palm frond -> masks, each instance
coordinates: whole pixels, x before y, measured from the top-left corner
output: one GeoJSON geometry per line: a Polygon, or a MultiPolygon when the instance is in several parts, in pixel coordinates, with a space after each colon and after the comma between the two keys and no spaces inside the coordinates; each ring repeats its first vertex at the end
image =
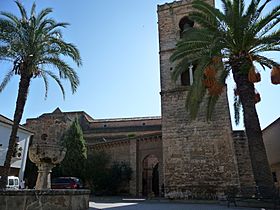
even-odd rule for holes
{"type": "Polygon", "coordinates": [[[261,64],[262,65],[267,66],[265,67],[272,68],[274,66],[279,66],[280,64],[280,63],[277,62],[264,56],[260,55],[254,55],[253,57],[254,61],[255,61],[261,64]]]}
{"type": "MultiPolygon", "coordinates": [[[[218,20],[216,19],[224,20],[225,17],[226,16],[222,13],[217,9],[216,9],[209,4],[204,1],[198,0],[194,0],[196,1],[193,1],[192,5],[195,9],[199,11],[199,14],[209,17],[207,19],[212,22],[216,22],[218,20]]],[[[192,15],[193,13],[198,14],[195,12],[189,14],[192,15]]]]}
{"type": "Polygon", "coordinates": [[[45,57],[42,62],[42,64],[46,65],[47,64],[52,65],[56,68],[57,68],[59,72],[60,78],[69,80],[71,86],[72,92],[73,93],[75,92],[79,84],[79,79],[77,74],[73,68],[72,68],[66,63],[60,59],[59,58],[49,57],[45,57]]]}
{"type": "Polygon", "coordinates": [[[44,32],[42,31],[47,32],[48,32],[47,27],[50,25],[56,24],[56,21],[54,19],[50,18],[42,20],[38,25],[37,23],[38,27],[38,30],[44,32]]]}
{"type": "Polygon", "coordinates": [[[26,21],[27,21],[28,17],[27,18],[27,13],[23,5],[21,5],[23,4],[18,1],[16,1],[16,3],[19,9],[23,20],[26,21]]]}
{"type": "Polygon", "coordinates": [[[206,114],[206,118],[209,122],[210,121],[212,120],[212,116],[215,109],[215,106],[219,98],[219,95],[214,95],[216,96],[209,95],[207,101],[208,101],[207,105],[206,114]]]}
{"type": "Polygon", "coordinates": [[[46,28],[48,29],[46,30],[51,31],[55,29],[60,27],[65,28],[71,24],[65,22],[61,22],[59,23],[53,23],[46,28]]]}
{"type": "Polygon", "coordinates": [[[239,96],[235,95],[234,96],[234,105],[233,103],[234,107],[234,114],[235,124],[238,125],[239,125],[240,121],[240,111],[242,106],[241,103],[239,96]]]}
{"type": "Polygon", "coordinates": [[[205,68],[208,64],[209,62],[207,58],[202,58],[204,59],[201,59],[196,68],[194,72],[194,79],[193,83],[190,87],[189,92],[186,99],[186,108],[190,115],[191,120],[194,120],[197,116],[198,112],[200,108],[200,105],[203,101],[204,97],[206,93],[206,89],[203,83],[202,84],[203,73],[205,68]]]}
{"type": "Polygon", "coordinates": [[[252,0],[248,7],[246,12],[244,13],[244,17],[250,17],[250,22],[254,19],[255,19],[256,12],[259,4],[261,0],[252,0]]]}
{"type": "Polygon", "coordinates": [[[13,71],[9,71],[5,76],[3,80],[0,85],[0,93],[1,93],[11,79],[14,74],[14,72],[13,71]]]}
{"type": "Polygon", "coordinates": [[[63,95],[63,99],[65,99],[65,91],[63,86],[60,80],[57,76],[57,74],[56,76],[53,72],[46,70],[41,71],[44,72],[43,75],[44,73],[48,75],[56,81],[56,82],[59,86],[63,95]]]}
{"type": "Polygon", "coordinates": [[[280,20],[280,17],[278,18],[275,20],[274,20],[270,23],[265,26],[257,35],[257,37],[262,37],[268,33],[271,32],[272,29],[279,24],[280,20]]]}
{"type": "Polygon", "coordinates": [[[40,25],[41,21],[44,20],[45,17],[53,11],[53,9],[51,8],[46,8],[41,11],[39,13],[36,19],[37,20],[36,25],[40,25]]]}
{"type": "Polygon", "coordinates": [[[201,26],[203,27],[207,27],[208,29],[213,31],[217,31],[217,29],[218,29],[216,20],[211,18],[210,17],[205,15],[198,12],[194,12],[189,15],[192,20],[193,20],[201,26]]]}
{"type": "Polygon", "coordinates": [[[13,22],[14,24],[19,25],[20,25],[20,21],[16,16],[11,13],[7,12],[0,12],[0,14],[13,22]]]}
{"type": "MultiPolygon", "coordinates": [[[[49,84],[46,72],[45,70],[41,70],[41,75],[43,79],[45,87],[45,101],[46,99],[48,94],[49,84]]],[[[63,93],[63,98],[65,94],[66,93],[63,93]]]]}
{"type": "Polygon", "coordinates": [[[58,38],[50,37],[49,39],[51,43],[58,45],[60,48],[60,54],[71,57],[75,63],[79,66],[83,65],[82,64],[81,56],[80,55],[79,51],[76,46],[70,43],[67,43],[58,38]]]}
{"type": "Polygon", "coordinates": [[[37,3],[33,2],[32,7],[30,13],[31,18],[32,16],[35,17],[36,15],[36,4],[37,3]]]}
{"type": "Polygon", "coordinates": [[[264,28],[272,22],[270,21],[274,21],[278,16],[279,18],[280,12],[280,5],[276,7],[272,10],[272,11],[258,21],[256,23],[253,27],[252,25],[252,30],[253,30],[255,34],[257,34],[264,28]]]}
{"type": "Polygon", "coordinates": [[[178,65],[175,65],[175,67],[171,74],[171,79],[176,82],[181,74],[186,71],[187,71],[189,66],[190,66],[191,62],[187,59],[184,59],[180,61],[178,65]]]}
{"type": "Polygon", "coordinates": [[[264,36],[255,40],[255,43],[254,48],[258,49],[258,48],[263,46],[264,45],[268,45],[273,46],[280,45],[280,38],[279,40],[280,34],[280,30],[276,31],[275,32],[270,34],[266,36],[264,36]]]}
{"type": "Polygon", "coordinates": [[[258,19],[259,16],[263,11],[269,2],[271,2],[271,0],[266,0],[263,4],[263,5],[259,7],[256,13],[258,19]]]}

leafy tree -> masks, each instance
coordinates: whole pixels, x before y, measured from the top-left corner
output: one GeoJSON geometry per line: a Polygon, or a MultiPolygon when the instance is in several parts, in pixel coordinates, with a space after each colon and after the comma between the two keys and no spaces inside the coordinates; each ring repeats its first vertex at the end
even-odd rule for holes
{"type": "Polygon", "coordinates": [[[85,175],[86,182],[88,183],[92,192],[104,194],[108,189],[109,169],[110,165],[109,167],[111,157],[106,153],[102,151],[94,151],[88,155],[86,166],[87,173],[85,175]]]}
{"type": "Polygon", "coordinates": [[[71,126],[69,128],[62,137],[62,143],[63,145],[67,150],[65,157],[61,163],[54,171],[53,177],[54,176],[69,176],[78,177],[84,179],[85,173],[87,173],[87,171],[85,171],[85,167],[87,156],[87,150],[85,145],[85,141],[83,137],[83,133],[81,128],[77,119],[75,119],[71,126]]]}
{"type": "Polygon", "coordinates": [[[25,187],[29,188],[30,189],[36,188],[35,187],[38,175],[38,169],[35,163],[32,162],[28,156],[27,155],[26,164],[25,171],[24,173],[25,187]]]}
{"type": "Polygon", "coordinates": [[[120,193],[128,193],[128,188],[132,173],[132,169],[127,162],[114,162],[110,165],[111,158],[108,154],[103,151],[94,151],[88,155],[87,163],[86,168],[86,181],[93,193],[99,195],[116,195],[120,193]]]}
{"type": "Polygon", "coordinates": [[[207,118],[211,120],[211,115],[219,96],[223,91],[226,79],[231,71],[236,85],[236,95],[235,106],[237,121],[238,123],[238,115],[241,104],[243,109],[244,123],[251,157],[255,180],[257,184],[262,190],[263,195],[268,194],[273,185],[270,168],[267,159],[262,137],[262,133],[255,105],[261,99],[255,89],[254,83],[260,81],[260,74],[257,72],[255,64],[259,64],[263,69],[268,68],[272,68],[272,83],[276,84],[280,83],[280,63],[267,57],[262,53],[273,51],[280,51],[280,31],[278,26],[280,21],[280,7],[279,3],[275,8],[269,4],[271,0],[265,0],[261,5],[260,0],[251,0],[247,8],[243,0],[222,0],[223,11],[216,9],[202,0],[195,0],[192,4],[195,9],[188,17],[201,27],[190,27],[183,32],[183,37],[177,44],[176,49],[171,58],[172,61],[177,63],[175,70],[172,76],[174,80],[192,64],[197,64],[194,76],[194,81],[191,87],[186,100],[186,106],[190,113],[192,118],[196,117],[201,103],[208,94],[207,113],[207,118]],[[271,11],[266,14],[262,14],[265,8],[270,7],[271,11]]]}
{"type": "Polygon", "coordinates": [[[69,81],[74,94],[79,84],[78,76],[73,68],[62,59],[69,56],[79,67],[81,64],[81,58],[78,50],[73,44],[65,42],[62,36],[61,28],[64,28],[69,24],[61,22],[56,22],[54,19],[47,16],[52,12],[51,8],[44,9],[36,15],[36,6],[34,2],[29,16],[21,3],[16,1],[21,17],[8,12],[0,12],[0,61],[10,61],[13,67],[9,69],[0,86],[0,93],[4,89],[7,84],[14,75],[18,75],[20,79],[14,115],[12,131],[10,136],[8,149],[4,165],[4,169],[1,175],[0,188],[5,188],[12,155],[14,150],[18,128],[21,120],[27,98],[31,79],[40,78],[44,81],[45,87],[45,97],[47,97],[49,78],[54,79],[58,84],[62,92],[64,98],[65,92],[61,80],[64,79],[69,81]],[[58,74],[52,70],[57,70],[58,74]]]}
{"type": "Polygon", "coordinates": [[[128,162],[115,162],[111,165],[109,175],[110,173],[109,179],[110,177],[108,184],[109,182],[109,192],[115,195],[123,192],[124,193],[128,193],[129,191],[129,189],[125,189],[129,186],[129,181],[131,180],[132,170],[128,162]]]}

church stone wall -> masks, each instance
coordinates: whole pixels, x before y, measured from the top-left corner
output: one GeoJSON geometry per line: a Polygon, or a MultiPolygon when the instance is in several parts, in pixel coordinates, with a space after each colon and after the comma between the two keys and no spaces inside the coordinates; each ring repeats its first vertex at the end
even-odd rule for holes
{"type": "Polygon", "coordinates": [[[108,154],[111,158],[111,163],[116,162],[129,162],[130,158],[130,145],[129,141],[119,141],[117,142],[99,143],[99,144],[94,146],[90,146],[89,153],[92,149],[94,150],[102,151],[100,150],[102,150],[108,154]]]}
{"type": "Polygon", "coordinates": [[[139,173],[138,174],[138,186],[139,192],[138,194],[142,195],[143,191],[142,184],[143,177],[142,177],[144,169],[144,159],[151,155],[155,156],[157,158],[159,165],[159,186],[160,190],[163,183],[163,163],[162,146],[162,142],[161,135],[157,136],[156,136],[148,138],[142,138],[138,139],[138,147],[137,145],[138,150],[137,154],[138,158],[137,165],[139,173]]]}
{"type": "Polygon", "coordinates": [[[240,183],[241,193],[245,195],[251,195],[255,193],[255,183],[254,179],[252,166],[249,151],[248,145],[248,141],[246,135],[244,131],[234,131],[233,134],[233,138],[236,157],[237,157],[238,169],[240,183]]]}
{"type": "Polygon", "coordinates": [[[150,136],[130,138],[122,140],[118,140],[114,142],[106,142],[93,145],[89,145],[89,153],[94,150],[99,151],[103,151],[111,156],[111,164],[115,161],[122,162],[120,161],[128,162],[132,169],[132,178],[129,184],[129,190],[130,194],[135,195],[142,195],[142,185],[143,161],[146,157],[150,155],[154,155],[158,159],[159,163],[159,189],[163,182],[163,167],[162,152],[162,148],[161,135],[156,135],[154,136],[150,136]]]}
{"type": "Polygon", "coordinates": [[[162,97],[162,127],[163,149],[164,173],[165,188],[167,197],[179,197],[183,193],[185,197],[198,196],[210,196],[223,191],[226,187],[231,185],[238,186],[239,184],[237,166],[231,135],[231,127],[227,109],[224,109],[224,104],[227,104],[225,97],[220,100],[213,117],[213,121],[206,123],[205,115],[201,114],[198,119],[192,122],[189,119],[184,106],[185,100],[185,94],[181,91],[177,94],[164,94],[162,97]]]}
{"type": "Polygon", "coordinates": [[[36,143],[41,141],[41,137],[43,133],[48,135],[48,143],[56,142],[60,142],[62,134],[69,128],[72,122],[69,118],[62,114],[57,114],[49,115],[51,114],[46,114],[34,119],[28,119],[25,126],[29,129],[34,131],[35,132],[32,143],[36,143]]]}
{"type": "Polygon", "coordinates": [[[162,180],[162,158],[161,135],[161,117],[130,118],[116,119],[93,120],[89,115],[84,112],[62,112],[58,107],[54,112],[43,114],[37,118],[29,119],[28,118],[25,126],[35,132],[33,143],[41,141],[42,134],[47,134],[48,136],[49,143],[55,142],[59,142],[63,133],[67,130],[76,117],[78,119],[83,131],[89,154],[94,150],[103,151],[110,155],[111,159],[111,164],[114,162],[125,162],[129,163],[133,171],[131,180],[128,185],[130,194],[135,195],[141,195],[142,191],[141,181],[142,177],[142,162],[145,157],[150,154],[157,156],[160,163],[160,180],[162,180]]]}
{"type": "MultiPolygon", "coordinates": [[[[213,115],[212,121],[206,122],[205,101],[201,106],[198,118],[194,121],[190,121],[188,114],[185,108],[185,101],[189,87],[185,86],[180,86],[179,82],[173,82],[170,75],[175,65],[169,61],[171,55],[179,38],[179,21],[191,11],[191,1],[185,0],[163,5],[158,7],[158,21],[160,48],[161,97],[162,109],[162,129],[164,177],[165,189],[165,196],[172,198],[215,198],[216,195],[222,194],[228,186],[239,186],[237,163],[235,155],[231,133],[231,125],[226,90],[222,95],[218,102],[213,115]]],[[[212,0],[207,2],[213,3],[212,0]]]]}

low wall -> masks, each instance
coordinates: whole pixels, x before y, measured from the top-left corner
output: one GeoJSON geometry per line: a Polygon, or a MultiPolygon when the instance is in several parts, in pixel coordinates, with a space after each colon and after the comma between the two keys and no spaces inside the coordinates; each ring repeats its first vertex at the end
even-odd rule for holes
{"type": "Polygon", "coordinates": [[[66,210],[85,210],[89,209],[89,198],[90,190],[66,190],[8,190],[0,191],[0,209],[7,210],[66,210]]]}

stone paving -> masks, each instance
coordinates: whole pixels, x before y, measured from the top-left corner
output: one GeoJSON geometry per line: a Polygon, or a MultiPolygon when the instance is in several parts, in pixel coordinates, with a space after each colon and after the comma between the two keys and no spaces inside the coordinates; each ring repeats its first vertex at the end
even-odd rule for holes
{"type": "Polygon", "coordinates": [[[151,203],[147,202],[112,202],[108,203],[96,202],[90,202],[90,210],[99,210],[103,209],[110,210],[232,210],[267,210],[269,209],[257,208],[233,207],[228,208],[227,206],[224,206],[216,204],[197,204],[175,203],[169,203],[155,202],[151,203]]]}

